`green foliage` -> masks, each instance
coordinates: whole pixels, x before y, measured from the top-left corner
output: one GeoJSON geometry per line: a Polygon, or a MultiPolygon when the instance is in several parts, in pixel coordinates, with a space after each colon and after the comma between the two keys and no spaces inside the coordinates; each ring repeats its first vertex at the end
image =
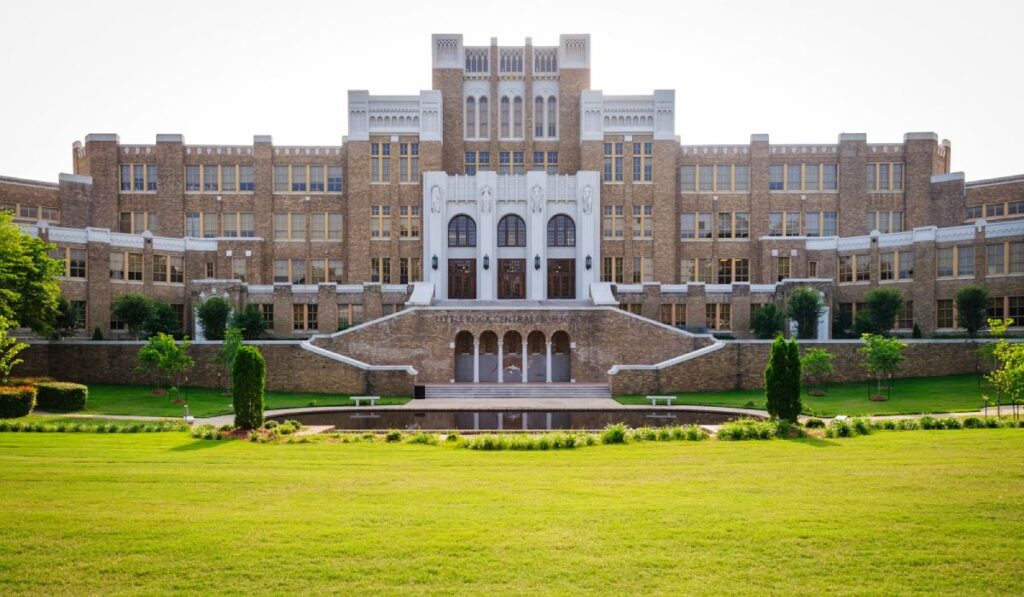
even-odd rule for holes
{"type": "Polygon", "coordinates": [[[18,418],[26,416],[31,412],[36,403],[36,397],[37,391],[35,387],[30,385],[22,385],[20,386],[0,386],[0,418],[18,418]]]}
{"type": "Polygon", "coordinates": [[[857,321],[857,332],[862,333],[887,334],[894,326],[896,317],[903,308],[905,301],[900,291],[892,288],[878,288],[869,292],[865,296],[865,308],[858,312],[857,321]]]}
{"type": "Polygon", "coordinates": [[[864,344],[857,350],[863,357],[862,366],[876,377],[878,383],[877,388],[881,391],[883,378],[888,382],[886,387],[887,391],[891,391],[893,375],[898,371],[900,365],[905,359],[904,351],[907,344],[896,338],[889,338],[873,334],[864,334],[861,338],[864,344]]]}
{"type": "Polygon", "coordinates": [[[102,341],[104,338],[102,332],[98,326],[95,326],[91,338],[94,341],[102,341]]]}
{"type": "Polygon", "coordinates": [[[229,382],[230,382],[234,360],[238,350],[242,345],[242,333],[240,329],[235,327],[229,327],[226,331],[222,347],[218,353],[218,362],[225,368],[229,382]]]}
{"type": "Polygon", "coordinates": [[[731,441],[746,440],[765,440],[784,436],[783,429],[783,423],[779,420],[764,420],[746,418],[724,423],[720,428],[717,436],[719,440],[731,441]]]}
{"type": "Polygon", "coordinates": [[[776,338],[772,345],[768,364],[765,371],[765,384],[766,408],[772,417],[792,422],[796,421],[801,409],[800,388],[801,368],[798,345],[795,340],[786,340],[780,336],[776,338]]]}
{"type": "Polygon", "coordinates": [[[53,337],[58,340],[72,335],[76,329],[79,321],[79,316],[78,312],[63,294],[58,297],[58,303],[52,327],[53,333],[53,337]]]}
{"type": "Polygon", "coordinates": [[[912,329],[912,339],[920,339],[923,337],[921,327],[915,322],[912,329]]]}
{"type": "Polygon", "coordinates": [[[187,338],[178,344],[171,335],[158,333],[149,339],[147,344],[140,349],[137,358],[140,371],[155,371],[163,376],[167,387],[178,386],[178,376],[185,371],[194,366],[194,360],[186,353],[190,343],[187,338]]]}
{"type": "Polygon", "coordinates": [[[976,338],[979,331],[986,323],[989,293],[986,287],[973,285],[961,287],[956,293],[955,302],[959,326],[964,328],[971,339],[976,338]]]}
{"type": "Polygon", "coordinates": [[[231,327],[237,328],[241,330],[242,334],[246,340],[253,340],[259,338],[265,330],[265,325],[263,317],[258,306],[254,304],[247,304],[243,310],[234,314],[232,318],[231,327]]]}
{"type": "Polygon", "coordinates": [[[140,294],[128,293],[117,298],[112,305],[112,314],[115,319],[125,324],[130,335],[134,338],[139,338],[144,325],[151,317],[154,309],[152,300],[140,294]]]}
{"type": "Polygon", "coordinates": [[[850,336],[850,331],[853,327],[853,322],[851,312],[839,310],[835,314],[832,327],[832,337],[836,339],[849,338],[850,336]]]}
{"type": "Polygon", "coordinates": [[[63,382],[41,382],[36,384],[37,392],[37,405],[39,409],[49,412],[70,412],[83,410],[87,404],[88,394],[88,387],[82,384],[63,382]]]}
{"type": "Polygon", "coordinates": [[[63,264],[49,256],[48,252],[52,246],[39,239],[22,233],[19,227],[13,223],[12,214],[5,211],[0,214],[0,316],[10,323],[11,327],[27,326],[43,336],[50,335],[57,312],[60,289],[57,277],[64,273],[63,264]]]}
{"type": "Polygon", "coordinates": [[[812,417],[807,419],[803,425],[807,428],[822,428],[826,425],[822,419],[812,417]]]}
{"type": "Polygon", "coordinates": [[[828,377],[834,370],[833,361],[836,356],[825,349],[819,348],[809,348],[801,359],[801,369],[805,378],[814,386],[819,387],[827,381],[828,377]]]}
{"type": "Polygon", "coordinates": [[[71,423],[59,420],[55,422],[33,421],[12,421],[0,419],[0,432],[68,433],[152,433],[156,432],[185,431],[191,428],[189,424],[179,421],[163,421],[156,423],[122,422],[93,423],[87,420],[71,423]]]}
{"type": "Polygon", "coordinates": [[[783,331],[785,313],[773,304],[769,302],[755,310],[751,318],[751,328],[758,339],[771,339],[783,331]]]}
{"type": "Polygon", "coordinates": [[[620,423],[608,425],[601,433],[600,438],[602,444],[618,444],[625,443],[628,428],[623,424],[620,423]]]}
{"type": "Polygon", "coordinates": [[[259,350],[253,346],[242,346],[237,351],[233,365],[232,396],[235,415],[235,426],[242,429],[255,429],[262,426],[264,419],[264,394],[266,367],[264,359],[259,350]]]}
{"type": "Polygon", "coordinates": [[[182,335],[177,316],[173,309],[168,304],[155,300],[151,300],[151,311],[143,326],[144,331],[147,336],[151,336],[162,333],[177,337],[182,335]]]}
{"type": "Polygon", "coordinates": [[[197,316],[202,327],[204,334],[206,340],[223,340],[226,327],[231,311],[231,304],[226,300],[216,295],[205,300],[199,307],[197,311],[197,316]]]}
{"type": "Polygon", "coordinates": [[[23,362],[17,355],[22,351],[28,347],[28,345],[19,341],[14,337],[9,335],[8,331],[12,326],[11,322],[0,314],[0,383],[7,383],[14,367],[23,362]]]}
{"type": "Polygon", "coordinates": [[[801,287],[792,291],[787,302],[787,309],[789,316],[797,323],[798,337],[802,339],[816,338],[818,321],[825,308],[823,301],[819,292],[809,287],[801,287]]]}
{"type": "Polygon", "coordinates": [[[985,377],[1013,407],[1016,416],[1018,405],[1024,403],[1024,344],[1018,343],[1011,343],[1002,338],[992,348],[993,357],[998,366],[985,377]]]}

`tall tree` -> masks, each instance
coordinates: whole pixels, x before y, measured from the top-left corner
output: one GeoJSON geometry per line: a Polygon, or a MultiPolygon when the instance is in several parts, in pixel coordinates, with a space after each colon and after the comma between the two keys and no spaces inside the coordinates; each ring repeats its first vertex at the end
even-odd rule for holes
{"type": "Polygon", "coordinates": [[[865,296],[865,309],[858,314],[857,323],[859,333],[870,333],[886,335],[891,331],[895,324],[896,317],[904,307],[905,301],[900,291],[892,288],[879,288],[868,292],[865,296]],[[864,313],[863,318],[860,313],[864,313]]]}
{"type": "Polygon", "coordinates": [[[825,307],[819,292],[809,287],[802,287],[794,290],[790,295],[787,303],[789,317],[797,322],[798,337],[802,339],[811,339],[817,336],[818,321],[823,312],[825,307]]]}
{"type": "Polygon", "coordinates": [[[8,329],[12,327],[9,321],[0,314],[0,383],[8,383],[12,369],[17,365],[24,361],[16,356],[22,351],[28,347],[28,345],[20,342],[12,336],[8,336],[8,329]]]}
{"type": "Polygon", "coordinates": [[[60,288],[57,278],[63,273],[63,266],[61,262],[50,257],[47,252],[53,247],[37,238],[24,234],[18,226],[14,224],[10,212],[0,212],[0,314],[12,327],[25,326],[42,335],[50,335],[57,311],[60,288]]]}
{"type": "Polygon", "coordinates": [[[758,307],[754,312],[751,318],[751,327],[758,339],[771,339],[782,332],[784,327],[784,313],[773,304],[769,303],[758,307]]]}
{"type": "Polygon", "coordinates": [[[197,311],[197,315],[203,330],[205,339],[208,340],[222,340],[224,335],[231,311],[231,305],[224,299],[217,296],[213,296],[205,300],[199,307],[197,311]]]}
{"type": "Polygon", "coordinates": [[[244,429],[255,429],[261,427],[264,421],[264,410],[265,362],[259,350],[254,346],[242,346],[236,354],[233,366],[232,396],[235,415],[235,426],[244,429]]]}
{"type": "Polygon", "coordinates": [[[177,337],[182,334],[177,315],[169,305],[160,301],[154,300],[151,303],[151,311],[144,324],[143,328],[147,336],[152,336],[158,333],[163,333],[177,337]]]}
{"type": "Polygon", "coordinates": [[[787,340],[778,335],[772,345],[768,364],[765,371],[766,408],[772,417],[793,422],[797,420],[802,408],[800,393],[800,383],[801,369],[798,346],[795,340],[787,340]]]}
{"type": "Polygon", "coordinates": [[[265,322],[258,306],[250,303],[245,306],[243,310],[236,312],[232,318],[232,326],[240,329],[243,335],[246,340],[253,340],[259,338],[265,330],[265,322]]]}
{"type": "Polygon", "coordinates": [[[79,323],[79,314],[72,304],[65,296],[61,295],[58,299],[58,307],[52,328],[54,337],[58,340],[73,334],[79,323]]]}
{"type": "Polygon", "coordinates": [[[222,347],[218,354],[218,362],[225,368],[228,381],[228,388],[230,391],[232,377],[232,373],[235,357],[242,344],[242,333],[240,329],[236,327],[230,327],[226,329],[222,347]]]}
{"type": "Polygon", "coordinates": [[[125,325],[132,337],[138,339],[145,324],[153,315],[153,301],[143,295],[131,293],[120,296],[113,302],[111,310],[115,319],[125,325]]]}
{"type": "Polygon", "coordinates": [[[907,344],[896,338],[889,338],[874,334],[863,334],[862,339],[864,345],[857,351],[865,358],[861,365],[876,377],[876,390],[880,392],[883,388],[882,383],[886,382],[885,388],[887,397],[891,394],[893,376],[898,370],[900,365],[905,359],[903,352],[907,344]]]}
{"type": "Polygon", "coordinates": [[[979,330],[985,325],[987,317],[987,311],[989,300],[989,292],[985,287],[972,285],[963,287],[958,290],[955,299],[957,311],[957,319],[960,326],[964,328],[971,339],[976,338],[979,330]]]}

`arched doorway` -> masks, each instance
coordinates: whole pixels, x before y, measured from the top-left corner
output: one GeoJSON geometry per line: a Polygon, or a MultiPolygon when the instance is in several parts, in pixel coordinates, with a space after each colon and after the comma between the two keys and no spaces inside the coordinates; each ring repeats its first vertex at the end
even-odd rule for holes
{"type": "Polygon", "coordinates": [[[480,335],[479,356],[479,382],[497,382],[498,378],[498,339],[496,333],[492,331],[485,331],[480,335]]]}
{"type": "Polygon", "coordinates": [[[502,341],[503,355],[502,363],[503,379],[504,383],[517,383],[522,381],[522,369],[523,345],[522,336],[516,331],[509,331],[504,336],[502,341]]]}
{"type": "Polygon", "coordinates": [[[454,380],[457,382],[473,382],[474,355],[473,336],[469,331],[460,331],[456,336],[455,340],[454,357],[454,380]]]}
{"type": "Polygon", "coordinates": [[[547,370],[546,363],[546,339],[544,334],[539,331],[533,331],[527,336],[528,382],[533,383],[542,383],[546,381],[546,374],[547,370]]]}
{"type": "Polygon", "coordinates": [[[551,380],[554,382],[567,382],[571,380],[571,348],[570,339],[568,333],[564,331],[559,331],[552,334],[551,347],[551,380]]]}

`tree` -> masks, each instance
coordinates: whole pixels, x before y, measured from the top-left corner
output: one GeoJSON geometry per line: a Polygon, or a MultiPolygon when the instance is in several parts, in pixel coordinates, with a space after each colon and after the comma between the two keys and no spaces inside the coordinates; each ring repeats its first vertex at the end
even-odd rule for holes
{"type": "Polygon", "coordinates": [[[900,363],[905,360],[904,350],[907,344],[896,338],[889,338],[874,334],[864,334],[861,338],[865,344],[857,351],[865,358],[861,365],[876,377],[876,391],[880,392],[883,388],[882,383],[884,379],[886,383],[885,390],[888,398],[891,394],[893,375],[898,371],[900,363]]]}
{"type": "Polygon", "coordinates": [[[833,338],[849,338],[849,331],[853,325],[852,316],[850,311],[840,310],[836,312],[833,322],[832,334],[833,338]]]}
{"type": "Polygon", "coordinates": [[[230,384],[232,377],[232,369],[237,351],[242,345],[242,333],[240,329],[235,327],[230,327],[226,330],[222,348],[218,354],[218,361],[226,370],[229,383],[228,389],[230,390],[230,384]]]}
{"type": "Polygon", "coordinates": [[[235,426],[244,429],[255,429],[263,426],[264,416],[264,408],[265,362],[259,350],[253,346],[242,346],[236,353],[232,369],[232,388],[233,406],[235,414],[235,426]]]}
{"type": "Polygon", "coordinates": [[[95,326],[90,340],[96,341],[100,341],[104,340],[102,332],[98,326],[95,326]]]}
{"type": "Polygon", "coordinates": [[[1002,337],[994,347],[993,354],[1001,366],[991,372],[986,376],[988,380],[1010,403],[1013,407],[1014,418],[1018,419],[1018,406],[1024,399],[1024,344],[1016,343],[1011,344],[1002,337]]]}
{"type": "Polygon", "coordinates": [[[758,307],[753,313],[751,319],[751,328],[754,332],[756,337],[760,339],[771,339],[783,331],[784,325],[784,313],[773,304],[769,303],[758,307]]]}
{"type": "Polygon", "coordinates": [[[48,253],[52,246],[37,238],[24,234],[18,226],[14,224],[10,212],[0,212],[0,314],[11,327],[27,326],[41,335],[50,335],[53,322],[57,312],[60,289],[57,277],[64,273],[63,263],[50,257],[48,253]]]}
{"type": "Polygon", "coordinates": [[[165,303],[155,300],[151,300],[151,311],[144,324],[143,328],[147,336],[152,336],[158,333],[163,333],[177,337],[181,336],[181,331],[177,315],[171,307],[165,303]]]}
{"type": "Polygon", "coordinates": [[[232,326],[241,330],[242,334],[246,340],[253,340],[259,338],[265,330],[265,324],[262,313],[257,305],[253,304],[247,304],[243,310],[235,313],[232,319],[232,326]]]}
{"type": "Polygon", "coordinates": [[[203,330],[205,339],[210,340],[223,340],[225,331],[231,310],[231,306],[225,299],[215,296],[205,300],[198,308],[197,315],[203,330]]]}
{"type": "Polygon", "coordinates": [[[796,421],[802,408],[800,393],[800,385],[801,367],[797,342],[778,336],[772,344],[769,360],[765,373],[766,406],[769,413],[772,417],[792,422],[796,421]]]}
{"type": "Polygon", "coordinates": [[[8,330],[14,327],[12,323],[0,314],[0,383],[6,384],[9,380],[12,369],[24,361],[16,356],[27,347],[29,345],[20,342],[12,336],[8,336],[8,330]]]}
{"type": "Polygon", "coordinates": [[[834,370],[832,362],[836,356],[824,349],[820,348],[809,348],[801,360],[801,368],[804,376],[813,387],[817,388],[819,393],[821,388],[827,381],[828,377],[834,370]]]}
{"type": "Polygon", "coordinates": [[[156,372],[164,377],[165,385],[169,390],[176,387],[181,373],[194,366],[195,362],[186,352],[190,345],[187,337],[180,343],[176,343],[173,337],[159,331],[157,334],[149,338],[148,343],[141,348],[137,356],[139,364],[137,369],[144,372],[156,372]]]}
{"type": "Polygon", "coordinates": [[[789,317],[797,322],[798,337],[802,339],[811,339],[817,336],[818,321],[825,309],[820,293],[809,287],[802,287],[794,290],[790,295],[787,304],[789,317]]]}
{"type": "Polygon", "coordinates": [[[116,320],[121,322],[127,326],[130,335],[134,338],[138,339],[144,325],[151,316],[153,311],[153,302],[143,295],[130,293],[121,296],[115,300],[112,306],[112,314],[116,320]]]}
{"type": "MultiPolygon", "coordinates": [[[[997,416],[1001,415],[1001,407],[1003,395],[1002,386],[1008,378],[1004,377],[999,384],[993,382],[992,375],[1003,366],[1000,356],[1006,356],[1004,352],[997,356],[997,351],[1005,342],[1005,335],[1014,322],[1012,318],[1001,319],[997,318],[991,318],[986,321],[990,337],[998,341],[994,343],[987,343],[980,346],[977,351],[978,358],[988,360],[989,368],[989,374],[984,377],[996,388],[996,398],[994,403],[997,409],[997,416]]],[[[990,402],[986,395],[985,402],[986,412],[990,402]]],[[[978,369],[980,373],[980,362],[978,369]]]]}
{"type": "MultiPolygon", "coordinates": [[[[894,326],[896,318],[905,305],[905,301],[900,291],[892,288],[879,288],[868,292],[865,296],[865,309],[860,313],[865,313],[865,329],[858,328],[859,333],[873,333],[883,335],[887,335],[894,326]]],[[[862,323],[858,312],[858,324],[862,323]]]]}
{"type": "Polygon", "coordinates": [[[989,300],[989,291],[983,286],[966,286],[959,289],[955,297],[955,303],[957,311],[957,317],[960,327],[964,328],[971,339],[976,338],[979,330],[985,325],[989,300]]]}
{"type": "Polygon", "coordinates": [[[61,295],[58,299],[58,305],[52,328],[53,330],[53,337],[58,340],[73,335],[79,323],[79,315],[77,310],[65,296],[61,295]]]}

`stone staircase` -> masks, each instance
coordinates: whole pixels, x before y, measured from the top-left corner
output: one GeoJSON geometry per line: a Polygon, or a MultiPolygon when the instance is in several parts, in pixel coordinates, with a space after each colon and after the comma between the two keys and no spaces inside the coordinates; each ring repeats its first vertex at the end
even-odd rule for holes
{"type": "Polygon", "coordinates": [[[598,398],[611,399],[610,387],[606,384],[566,383],[501,383],[455,383],[451,384],[433,384],[424,386],[426,399],[450,399],[455,398],[478,399],[593,399],[598,398]]]}

